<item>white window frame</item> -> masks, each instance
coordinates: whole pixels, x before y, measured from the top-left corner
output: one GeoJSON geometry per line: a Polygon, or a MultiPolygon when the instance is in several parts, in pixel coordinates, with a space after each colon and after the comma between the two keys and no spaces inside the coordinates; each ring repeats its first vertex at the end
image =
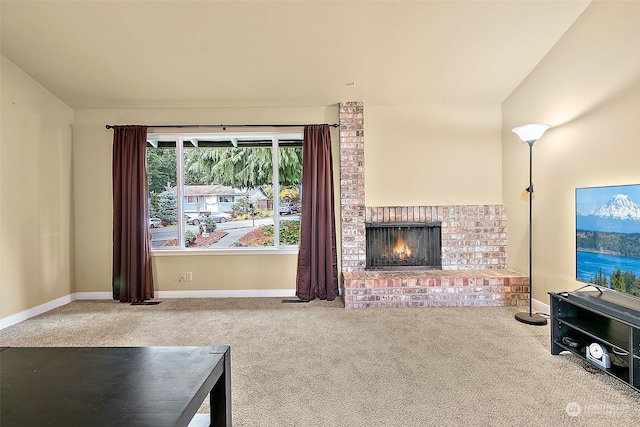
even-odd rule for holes
{"type": "Polygon", "coordinates": [[[299,246],[280,244],[279,238],[274,238],[274,246],[268,247],[224,248],[192,249],[185,246],[186,223],[180,219],[184,217],[184,142],[192,143],[195,148],[199,139],[205,139],[209,141],[220,141],[256,139],[271,139],[272,143],[273,195],[273,201],[274,211],[273,218],[274,236],[279,236],[280,227],[279,198],[280,192],[278,158],[280,140],[303,140],[303,132],[271,133],[252,132],[230,133],[189,133],[185,132],[175,133],[154,133],[147,134],[147,140],[152,146],[157,147],[157,141],[175,141],[176,157],[177,162],[176,169],[176,191],[178,214],[178,246],[163,248],[153,248],[150,253],[154,256],[195,255],[230,255],[275,254],[298,254],[299,246]]]}

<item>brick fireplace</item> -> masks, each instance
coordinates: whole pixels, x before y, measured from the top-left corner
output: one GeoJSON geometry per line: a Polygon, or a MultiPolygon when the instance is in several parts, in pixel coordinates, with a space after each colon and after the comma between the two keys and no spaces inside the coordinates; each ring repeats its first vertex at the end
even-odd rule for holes
{"type": "Polygon", "coordinates": [[[346,308],[464,306],[528,305],[528,277],[506,269],[506,207],[502,205],[392,206],[365,206],[364,193],[365,176],[364,157],[364,108],[361,102],[340,103],[340,173],[341,233],[343,293],[346,308]],[[366,225],[389,223],[439,223],[441,235],[441,269],[410,270],[367,270],[366,225]]]}

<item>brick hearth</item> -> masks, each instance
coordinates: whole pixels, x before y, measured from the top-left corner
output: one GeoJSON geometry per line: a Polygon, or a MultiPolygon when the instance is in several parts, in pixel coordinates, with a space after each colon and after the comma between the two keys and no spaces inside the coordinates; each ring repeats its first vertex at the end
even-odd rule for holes
{"type": "Polygon", "coordinates": [[[528,305],[528,277],[505,269],[493,270],[463,270],[455,271],[449,270],[401,271],[365,271],[344,273],[344,298],[346,308],[430,307],[477,306],[505,306],[528,305]]]}
{"type": "Polygon", "coordinates": [[[361,102],[340,103],[340,178],[342,267],[345,304],[347,308],[394,307],[429,307],[486,305],[528,305],[528,277],[506,269],[506,228],[507,222],[506,207],[502,205],[399,206],[365,207],[364,126],[364,108],[361,102]],[[365,271],[366,257],[365,222],[395,222],[425,222],[438,221],[442,223],[442,270],[408,271],[365,271]]]}

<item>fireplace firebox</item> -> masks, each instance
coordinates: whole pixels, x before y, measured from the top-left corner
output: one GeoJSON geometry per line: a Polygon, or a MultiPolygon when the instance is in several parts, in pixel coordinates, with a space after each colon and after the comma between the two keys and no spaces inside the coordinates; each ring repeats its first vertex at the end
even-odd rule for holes
{"type": "Polygon", "coordinates": [[[365,223],[366,259],[365,270],[407,270],[442,269],[441,252],[441,222],[409,223],[387,222],[385,223],[365,223]]]}

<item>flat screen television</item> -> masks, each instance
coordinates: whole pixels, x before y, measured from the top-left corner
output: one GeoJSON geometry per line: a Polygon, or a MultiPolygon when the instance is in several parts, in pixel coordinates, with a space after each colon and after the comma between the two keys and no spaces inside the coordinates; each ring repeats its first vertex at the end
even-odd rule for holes
{"type": "Polygon", "coordinates": [[[583,282],[593,284],[637,297],[640,305],[640,184],[629,185],[577,188],[575,193],[576,213],[576,280],[583,282]]]}

